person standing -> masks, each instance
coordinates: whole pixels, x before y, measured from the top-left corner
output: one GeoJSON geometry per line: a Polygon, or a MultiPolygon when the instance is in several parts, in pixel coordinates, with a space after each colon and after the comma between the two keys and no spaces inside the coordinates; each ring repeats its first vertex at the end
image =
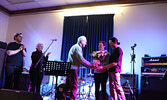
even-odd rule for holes
{"type": "Polygon", "coordinates": [[[31,56],[32,63],[30,67],[30,91],[32,92],[36,92],[40,93],[40,86],[42,82],[44,72],[43,69],[43,63],[48,60],[48,55],[49,57],[50,53],[51,52],[47,53],[46,57],[44,56],[42,52],[43,48],[43,44],[42,43],[38,43],[36,47],[36,51],[33,52],[31,56]],[[40,58],[40,61],[37,65],[37,63],[39,60],[40,58]]]}
{"type": "Polygon", "coordinates": [[[9,89],[13,89],[18,90],[19,82],[20,77],[23,70],[23,57],[26,57],[27,53],[26,52],[26,46],[22,44],[21,44],[23,36],[22,37],[22,33],[15,33],[14,36],[14,42],[10,42],[7,46],[6,52],[7,54],[5,62],[5,81],[4,88],[9,89]]]}
{"type": "Polygon", "coordinates": [[[119,99],[120,100],[126,100],[126,97],[125,97],[123,89],[120,82],[120,76],[122,61],[123,52],[121,48],[117,45],[121,44],[119,43],[117,38],[113,37],[109,39],[109,45],[111,46],[112,50],[110,55],[109,64],[105,66],[100,66],[97,68],[98,70],[105,69],[109,69],[109,79],[110,91],[111,99],[113,100],[117,100],[118,97],[119,99]]]}
{"type": "MultiPolygon", "coordinates": [[[[105,100],[107,99],[106,86],[107,81],[108,77],[108,74],[107,69],[101,70],[99,71],[95,69],[94,72],[95,88],[95,96],[96,100],[105,100]],[[102,98],[100,98],[100,92],[102,96],[102,98]],[[101,87],[101,93],[100,90],[100,85],[101,87]]],[[[109,56],[110,56],[108,51],[106,49],[105,51],[106,43],[105,41],[100,41],[98,45],[98,47],[99,51],[93,52],[92,56],[93,56],[94,61],[98,61],[101,63],[98,63],[102,66],[109,64],[109,56]]]]}
{"type": "Polygon", "coordinates": [[[66,84],[63,90],[63,98],[58,100],[66,100],[66,96],[68,91],[70,90],[70,100],[74,100],[76,99],[76,95],[78,87],[78,83],[77,78],[78,80],[78,75],[79,67],[82,65],[88,68],[92,68],[93,70],[94,66],[93,68],[93,64],[92,64],[86,60],[83,56],[82,49],[83,48],[86,46],[87,42],[87,40],[85,36],[80,36],[78,39],[76,44],[71,47],[68,55],[68,59],[67,61],[71,63],[71,68],[70,73],[67,77],[66,80],[66,84]]]}

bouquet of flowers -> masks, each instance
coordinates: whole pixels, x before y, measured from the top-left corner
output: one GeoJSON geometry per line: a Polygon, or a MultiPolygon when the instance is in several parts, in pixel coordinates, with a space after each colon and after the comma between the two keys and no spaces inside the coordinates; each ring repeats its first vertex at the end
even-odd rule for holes
{"type": "Polygon", "coordinates": [[[96,66],[97,68],[99,64],[100,66],[100,60],[104,58],[103,57],[107,55],[108,51],[107,53],[107,50],[103,50],[105,51],[92,51],[94,52],[90,55],[93,57],[93,62],[96,66]]]}
{"type": "Polygon", "coordinates": [[[90,55],[94,58],[93,59],[97,60],[101,60],[103,57],[107,55],[107,50],[102,50],[104,51],[92,51],[94,52],[90,55]]]}

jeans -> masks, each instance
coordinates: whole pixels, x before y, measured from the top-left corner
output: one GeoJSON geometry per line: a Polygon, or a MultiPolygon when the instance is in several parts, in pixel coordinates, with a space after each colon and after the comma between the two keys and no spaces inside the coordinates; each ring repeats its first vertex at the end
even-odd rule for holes
{"type": "Polygon", "coordinates": [[[4,88],[7,89],[13,89],[18,90],[19,89],[19,85],[20,77],[22,73],[22,67],[18,66],[16,66],[8,65],[7,63],[5,73],[5,81],[4,88]]]}
{"type": "Polygon", "coordinates": [[[113,100],[117,100],[117,95],[119,99],[120,100],[126,100],[126,97],[125,97],[123,89],[120,82],[120,73],[114,72],[109,72],[109,81],[110,91],[111,99],[113,100]]]}

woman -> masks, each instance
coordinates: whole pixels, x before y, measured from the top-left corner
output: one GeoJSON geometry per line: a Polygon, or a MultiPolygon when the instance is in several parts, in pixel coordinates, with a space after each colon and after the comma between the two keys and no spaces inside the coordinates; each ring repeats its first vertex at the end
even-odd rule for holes
{"type": "Polygon", "coordinates": [[[42,49],[43,51],[43,45],[42,43],[38,43],[36,47],[36,51],[33,52],[31,56],[32,62],[30,69],[30,91],[33,92],[40,92],[40,86],[42,82],[43,76],[43,65],[44,61],[47,61],[48,59],[49,54],[50,56],[50,52],[45,56],[47,57],[43,56],[42,49]],[[42,57],[41,61],[37,64],[38,60],[42,57]]]}
{"type": "MultiPolygon", "coordinates": [[[[105,100],[107,99],[106,90],[106,85],[108,76],[107,69],[101,70],[99,71],[95,69],[94,72],[95,88],[95,94],[96,100],[105,100]],[[102,94],[102,98],[100,98],[100,93],[103,93],[102,94]],[[101,87],[101,92],[100,91],[100,85],[101,87]]],[[[91,55],[95,58],[94,59],[93,58],[94,62],[99,62],[100,65],[103,66],[108,64],[109,62],[109,53],[106,49],[105,51],[106,43],[105,41],[100,41],[98,45],[98,47],[99,51],[93,52],[93,55],[91,55]]]]}

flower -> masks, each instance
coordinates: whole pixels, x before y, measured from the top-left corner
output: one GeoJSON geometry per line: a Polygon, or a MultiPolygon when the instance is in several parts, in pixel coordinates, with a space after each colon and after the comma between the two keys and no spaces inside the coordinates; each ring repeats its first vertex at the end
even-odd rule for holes
{"type": "Polygon", "coordinates": [[[102,50],[104,51],[92,51],[94,52],[90,55],[94,58],[92,59],[99,59],[99,61],[102,57],[107,55],[107,50],[102,50]]]}

